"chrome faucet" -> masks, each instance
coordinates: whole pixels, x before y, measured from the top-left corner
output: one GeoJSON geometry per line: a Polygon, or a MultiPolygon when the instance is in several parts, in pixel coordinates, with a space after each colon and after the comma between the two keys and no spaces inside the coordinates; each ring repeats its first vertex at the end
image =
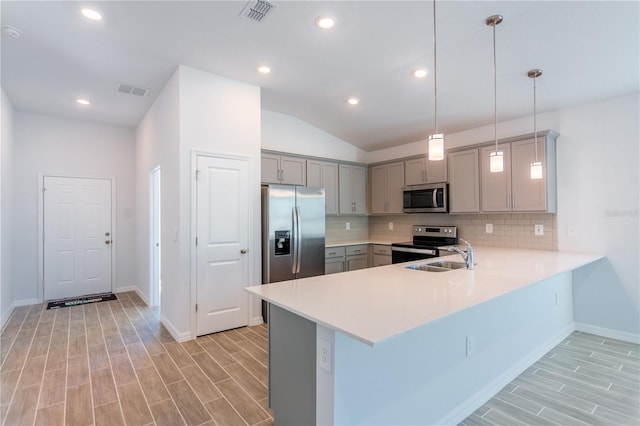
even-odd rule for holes
{"type": "Polygon", "coordinates": [[[458,239],[463,242],[468,246],[466,252],[456,246],[450,246],[446,251],[454,251],[461,255],[465,263],[466,268],[470,270],[474,270],[474,253],[472,245],[467,241],[461,238],[458,239]]]}

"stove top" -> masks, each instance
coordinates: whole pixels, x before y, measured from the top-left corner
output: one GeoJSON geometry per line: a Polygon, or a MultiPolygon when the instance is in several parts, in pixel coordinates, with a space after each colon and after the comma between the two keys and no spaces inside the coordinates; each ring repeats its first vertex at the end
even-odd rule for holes
{"type": "Polygon", "coordinates": [[[451,226],[414,225],[412,230],[413,240],[411,241],[397,243],[393,243],[392,246],[399,247],[435,248],[447,245],[454,245],[458,243],[457,232],[457,227],[451,226]]]}

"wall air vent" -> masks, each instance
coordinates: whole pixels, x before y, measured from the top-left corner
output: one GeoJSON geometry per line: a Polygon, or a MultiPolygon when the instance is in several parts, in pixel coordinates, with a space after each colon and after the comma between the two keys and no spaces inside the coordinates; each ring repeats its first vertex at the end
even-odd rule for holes
{"type": "Polygon", "coordinates": [[[251,0],[242,11],[239,15],[246,18],[257,22],[261,22],[277,5],[275,3],[265,0],[251,0]]]}
{"type": "Polygon", "coordinates": [[[118,87],[118,92],[128,94],[135,96],[143,97],[147,95],[149,89],[137,86],[130,84],[120,84],[118,87]]]}

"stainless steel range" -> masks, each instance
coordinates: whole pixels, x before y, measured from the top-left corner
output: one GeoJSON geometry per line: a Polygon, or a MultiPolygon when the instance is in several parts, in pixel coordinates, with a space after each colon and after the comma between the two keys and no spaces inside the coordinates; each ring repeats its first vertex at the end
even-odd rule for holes
{"type": "Polygon", "coordinates": [[[458,244],[457,227],[450,226],[413,225],[413,240],[409,242],[395,243],[392,244],[392,263],[399,263],[437,257],[451,253],[445,252],[441,253],[438,247],[453,245],[458,244]]]}

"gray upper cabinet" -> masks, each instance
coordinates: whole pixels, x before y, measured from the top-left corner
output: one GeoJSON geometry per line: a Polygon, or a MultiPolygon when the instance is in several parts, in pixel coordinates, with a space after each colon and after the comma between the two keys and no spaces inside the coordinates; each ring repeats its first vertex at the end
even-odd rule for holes
{"type": "Polygon", "coordinates": [[[371,168],[371,213],[402,213],[403,201],[403,192],[405,175],[404,162],[398,162],[394,163],[376,166],[371,168]]]}
{"type": "Polygon", "coordinates": [[[448,154],[449,170],[449,191],[450,213],[471,213],[480,211],[480,180],[478,158],[478,149],[467,150],[448,154]]]}
{"type": "Polygon", "coordinates": [[[447,182],[447,156],[444,160],[438,161],[429,161],[427,156],[404,161],[405,181],[405,186],[418,185],[429,183],[447,182]]]}
{"type": "Polygon", "coordinates": [[[274,154],[262,153],[261,160],[261,179],[263,183],[275,183],[306,186],[306,159],[297,157],[292,157],[274,154]]]}
{"type": "Polygon", "coordinates": [[[318,161],[309,159],[307,162],[307,186],[312,187],[320,187],[325,188],[325,213],[328,215],[334,215],[339,213],[338,207],[339,203],[338,172],[338,163],[318,161]]]}
{"type": "Polygon", "coordinates": [[[494,151],[494,147],[485,147],[480,149],[482,201],[482,210],[487,212],[504,211],[530,212],[535,211],[556,213],[556,186],[555,137],[548,135],[544,137],[539,137],[537,146],[538,154],[538,160],[542,162],[543,172],[542,179],[530,179],[530,163],[535,161],[535,155],[536,147],[533,139],[516,141],[499,145],[499,149],[504,152],[504,171],[499,173],[491,173],[489,169],[489,153],[494,151]]]}
{"type": "Polygon", "coordinates": [[[366,188],[367,172],[365,167],[348,164],[339,164],[339,214],[367,214],[366,203],[366,188]]]}

